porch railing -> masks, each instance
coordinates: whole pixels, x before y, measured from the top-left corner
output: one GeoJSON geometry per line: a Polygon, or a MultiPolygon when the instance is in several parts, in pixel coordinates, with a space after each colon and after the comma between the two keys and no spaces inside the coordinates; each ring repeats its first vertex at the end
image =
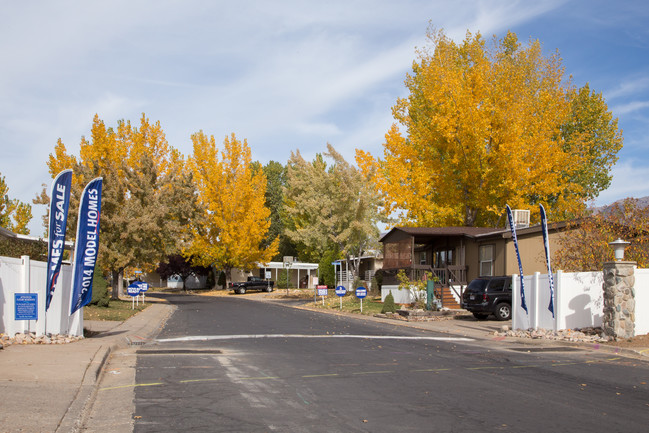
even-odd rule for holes
{"type": "MultiPolygon", "coordinates": [[[[428,265],[414,265],[410,268],[405,269],[407,277],[412,280],[422,280],[427,273],[431,273],[436,280],[436,284],[440,286],[458,285],[463,286],[467,286],[466,275],[466,266],[458,266],[454,265],[440,268],[434,268],[428,265]]],[[[397,277],[396,279],[397,270],[391,270],[384,273],[384,284],[399,284],[397,277]],[[388,282],[385,281],[387,278],[388,282]]]]}

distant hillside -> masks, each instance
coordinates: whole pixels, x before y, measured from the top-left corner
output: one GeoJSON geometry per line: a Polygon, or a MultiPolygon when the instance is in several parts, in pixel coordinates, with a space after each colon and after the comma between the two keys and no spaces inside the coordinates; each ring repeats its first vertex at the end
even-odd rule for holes
{"type": "MultiPolygon", "coordinates": [[[[621,199],[611,204],[593,208],[592,210],[596,213],[606,213],[608,210],[610,208],[616,204],[621,203],[625,200],[621,199]]],[[[637,198],[639,207],[644,208],[648,207],[649,205],[649,196],[644,196],[646,197],[637,198]]]]}

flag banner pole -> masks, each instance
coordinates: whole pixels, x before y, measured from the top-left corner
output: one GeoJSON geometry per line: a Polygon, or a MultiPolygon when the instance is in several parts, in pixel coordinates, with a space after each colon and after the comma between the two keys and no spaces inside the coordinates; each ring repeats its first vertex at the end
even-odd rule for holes
{"type": "Polygon", "coordinates": [[[518,244],[515,226],[513,217],[511,209],[507,204],[506,209],[511,232],[514,243],[516,253],[518,262],[520,279],[520,284],[521,306],[528,315],[529,313],[526,304],[525,300],[524,287],[524,278],[521,259],[518,244]]]}
{"type": "Polygon", "coordinates": [[[548,309],[552,314],[553,319],[554,317],[554,305],[553,301],[554,295],[554,287],[553,276],[551,267],[550,252],[549,239],[549,235],[547,225],[547,219],[545,210],[543,204],[540,205],[541,221],[543,238],[546,261],[548,273],[550,294],[550,300],[548,309]]]}
{"type": "Polygon", "coordinates": [[[65,243],[68,211],[69,208],[72,172],[71,168],[60,172],[54,179],[52,184],[49,213],[48,240],[47,277],[46,302],[45,311],[48,311],[54,292],[56,283],[60,273],[65,243]]]}
{"type": "Polygon", "coordinates": [[[71,299],[71,315],[91,301],[92,297],[92,283],[96,261],[98,256],[102,185],[102,178],[100,177],[89,182],[84,189],[80,201],[73,268],[71,299]]]}

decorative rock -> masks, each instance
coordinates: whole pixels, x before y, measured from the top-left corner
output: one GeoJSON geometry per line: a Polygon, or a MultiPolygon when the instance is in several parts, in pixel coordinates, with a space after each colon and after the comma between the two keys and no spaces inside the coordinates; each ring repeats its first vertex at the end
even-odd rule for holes
{"type": "Polygon", "coordinates": [[[54,334],[49,334],[46,336],[38,336],[34,333],[25,334],[21,333],[17,333],[13,338],[5,334],[0,334],[0,346],[7,347],[11,346],[13,344],[20,344],[24,345],[29,344],[68,344],[80,340],[85,337],[66,335],[54,334]]]}
{"type": "Polygon", "coordinates": [[[565,341],[591,343],[600,343],[610,341],[609,337],[604,335],[601,328],[587,328],[571,330],[562,330],[556,331],[540,329],[530,329],[526,331],[520,330],[497,331],[493,334],[499,336],[522,338],[541,339],[560,341],[565,341]]]}

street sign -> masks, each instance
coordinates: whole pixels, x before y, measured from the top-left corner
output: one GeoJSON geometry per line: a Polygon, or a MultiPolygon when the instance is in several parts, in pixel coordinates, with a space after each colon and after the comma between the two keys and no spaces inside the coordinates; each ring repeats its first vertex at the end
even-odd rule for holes
{"type": "Polygon", "coordinates": [[[140,288],[140,292],[144,292],[148,291],[149,287],[149,284],[145,282],[138,282],[140,288]]]}
{"type": "Polygon", "coordinates": [[[341,285],[336,287],[335,292],[336,295],[341,297],[346,295],[347,291],[345,287],[341,285]]]}
{"type": "Polygon", "coordinates": [[[271,271],[265,271],[265,277],[266,279],[270,279],[272,278],[272,274],[271,271]]]}
{"type": "Polygon", "coordinates": [[[38,311],[37,307],[38,303],[38,293],[15,293],[15,320],[38,320],[38,311]]]}

